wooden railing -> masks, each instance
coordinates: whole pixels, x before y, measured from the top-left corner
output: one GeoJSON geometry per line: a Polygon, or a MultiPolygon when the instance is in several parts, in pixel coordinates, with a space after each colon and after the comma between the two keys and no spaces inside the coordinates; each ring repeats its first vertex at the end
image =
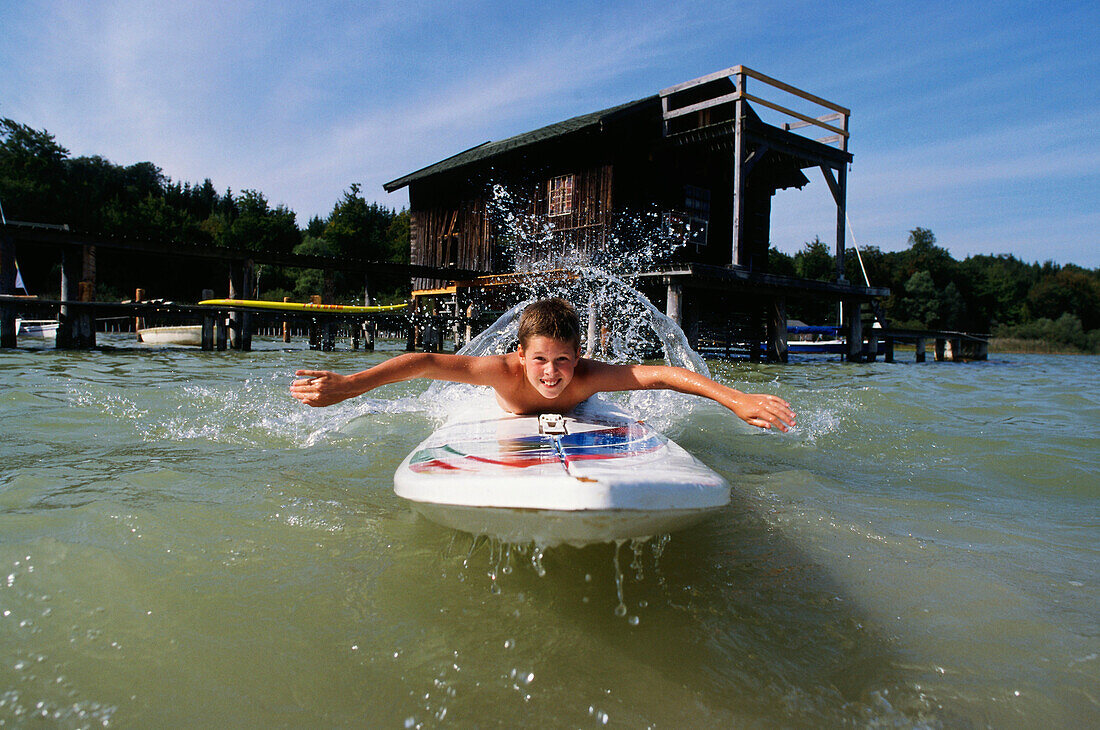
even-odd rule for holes
{"type": "Polygon", "coordinates": [[[851,110],[746,67],[739,65],[660,90],[665,136],[670,134],[670,120],[723,105],[745,100],[769,108],[797,121],[781,123],[781,128],[788,131],[813,126],[833,134],[814,140],[824,144],[837,144],[839,148],[846,151],[849,136],[848,125],[851,110]],[[818,117],[805,114],[757,95],[748,93],[748,78],[804,100],[827,111],[818,117]],[[672,97],[687,90],[717,81],[724,78],[732,80],[735,90],[730,93],[724,94],[679,108],[672,108],[672,97]]]}

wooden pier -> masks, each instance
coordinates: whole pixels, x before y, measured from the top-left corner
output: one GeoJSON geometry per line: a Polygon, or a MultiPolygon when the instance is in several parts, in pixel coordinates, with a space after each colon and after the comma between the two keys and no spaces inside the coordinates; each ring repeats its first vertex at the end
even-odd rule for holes
{"type": "Polygon", "coordinates": [[[165,260],[194,259],[229,263],[228,299],[244,299],[255,290],[255,266],[262,263],[323,270],[326,292],[319,296],[324,304],[332,304],[332,285],[337,271],[360,274],[367,283],[371,276],[472,276],[476,273],[455,267],[444,268],[353,259],[250,251],[209,246],[126,239],[115,239],[71,231],[63,225],[8,222],[0,225],[0,348],[17,346],[16,316],[23,312],[58,321],[57,347],[79,349],[95,347],[96,321],[115,316],[141,317],[165,324],[195,324],[203,326],[203,349],[250,350],[253,331],[257,323],[294,322],[315,330],[310,342],[320,349],[331,349],[337,327],[360,331],[366,342],[381,321],[392,324],[393,314],[347,314],[321,310],[304,313],[284,313],[239,306],[206,306],[157,301],[120,303],[91,301],[95,278],[94,265],[95,249],[108,248],[156,256],[165,260]],[[58,253],[61,265],[60,300],[45,300],[15,295],[15,263],[17,246],[47,247],[58,253]]]}

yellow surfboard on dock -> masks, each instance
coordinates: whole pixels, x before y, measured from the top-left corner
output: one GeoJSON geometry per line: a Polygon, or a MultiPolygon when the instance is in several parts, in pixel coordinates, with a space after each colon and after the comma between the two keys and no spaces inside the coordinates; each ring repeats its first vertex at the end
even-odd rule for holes
{"type": "Polygon", "coordinates": [[[406,303],[391,305],[374,305],[368,306],[302,303],[279,302],[262,300],[223,299],[200,300],[199,305],[206,305],[253,308],[287,312],[304,312],[321,311],[337,313],[356,314],[381,313],[401,310],[407,307],[406,303]]]}

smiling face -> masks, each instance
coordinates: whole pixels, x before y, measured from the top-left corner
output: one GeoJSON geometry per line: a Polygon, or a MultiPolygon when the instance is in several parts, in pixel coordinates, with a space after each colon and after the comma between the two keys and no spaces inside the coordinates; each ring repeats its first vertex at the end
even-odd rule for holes
{"type": "Polygon", "coordinates": [[[518,352],[527,380],[539,394],[548,399],[554,399],[561,395],[572,379],[579,357],[579,347],[570,342],[539,335],[528,338],[526,346],[520,345],[518,352]]]}

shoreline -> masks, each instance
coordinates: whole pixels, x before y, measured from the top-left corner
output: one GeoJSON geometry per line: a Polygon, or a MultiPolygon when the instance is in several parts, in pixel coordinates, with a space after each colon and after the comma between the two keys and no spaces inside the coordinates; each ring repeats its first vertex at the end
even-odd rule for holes
{"type": "Polygon", "coordinates": [[[1015,338],[991,338],[989,342],[989,352],[1001,354],[1048,354],[1071,355],[1095,355],[1099,353],[1085,351],[1071,346],[1057,344],[1042,340],[1035,340],[1015,338]]]}

